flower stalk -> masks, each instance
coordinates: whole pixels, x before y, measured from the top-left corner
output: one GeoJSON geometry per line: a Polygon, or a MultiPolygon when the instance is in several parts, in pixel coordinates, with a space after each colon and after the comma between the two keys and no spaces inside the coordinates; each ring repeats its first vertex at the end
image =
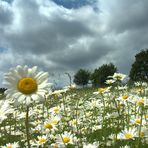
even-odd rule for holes
{"type": "Polygon", "coordinates": [[[30,141],[29,128],[29,106],[27,106],[26,114],[26,118],[25,122],[26,130],[27,142],[28,148],[32,148],[30,147],[30,143],[29,139],[30,141]]]}

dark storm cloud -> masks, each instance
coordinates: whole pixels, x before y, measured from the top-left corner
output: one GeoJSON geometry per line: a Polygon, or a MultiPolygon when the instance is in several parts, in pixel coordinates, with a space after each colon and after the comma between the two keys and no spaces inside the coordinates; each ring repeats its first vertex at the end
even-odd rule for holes
{"type": "Polygon", "coordinates": [[[148,12],[148,1],[146,0],[141,1],[137,0],[129,0],[131,1],[126,0],[122,1],[123,0],[116,0],[110,1],[107,5],[107,0],[103,2],[104,4],[104,23],[106,27],[106,34],[108,38],[112,38],[115,42],[114,42],[116,47],[111,59],[114,61],[116,58],[115,63],[120,71],[125,73],[128,74],[132,64],[134,62],[135,58],[135,54],[137,54],[142,49],[148,48],[148,42],[147,44],[148,36],[148,18],[147,20],[148,12]]]}
{"type": "Polygon", "coordinates": [[[86,68],[90,68],[90,65],[93,63],[97,62],[97,60],[108,53],[110,49],[113,50],[111,46],[106,43],[104,42],[106,41],[100,40],[99,37],[97,42],[96,40],[90,43],[86,41],[84,43],[80,43],[76,45],[74,45],[71,49],[67,49],[60,54],[62,55],[55,54],[53,58],[51,56],[51,59],[57,63],[59,64],[57,65],[63,65],[68,68],[71,69],[86,68]]]}
{"type": "Polygon", "coordinates": [[[13,18],[13,14],[9,6],[6,2],[0,2],[0,27],[2,25],[6,25],[10,24],[13,18]]]}
{"type": "MultiPolygon", "coordinates": [[[[40,69],[48,71],[51,73],[57,73],[64,74],[66,70],[73,72],[80,68],[85,68],[89,69],[97,68],[103,64],[112,62],[118,67],[119,71],[128,74],[132,63],[133,63],[135,54],[144,48],[148,48],[148,18],[147,20],[148,12],[148,1],[146,0],[141,1],[137,0],[114,0],[110,1],[106,0],[95,0],[94,3],[80,3],[78,7],[72,7],[72,3],[68,2],[69,7],[63,2],[63,8],[59,3],[57,4],[50,0],[41,1],[43,0],[14,0],[10,3],[4,2],[0,7],[0,47],[7,50],[0,53],[1,62],[0,67],[4,73],[9,67],[13,67],[19,64],[32,66],[36,65],[40,67],[40,69]],[[94,11],[94,4],[95,4],[99,11],[94,11]]],[[[87,2],[91,2],[90,0],[86,0],[87,2]]]]}
{"type": "MultiPolygon", "coordinates": [[[[87,26],[78,21],[69,21],[59,18],[58,20],[58,18],[53,22],[47,21],[45,20],[44,22],[45,24],[38,26],[32,26],[28,25],[26,26],[30,28],[26,30],[23,30],[20,34],[15,32],[15,33],[8,34],[6,37],[10,42],[11,46],[13,46],[15,50],[18,50],[18,52],[22,52],[23,49],[30,52],[41,53],[45,54],[45,53],[50,51],[51,52],[57,50],[59,51],[60,50],[67,48],[68,44],[75,42],[76,39],[82,36],[89,35],[93,35],[93,32],[87,28],[87,26]]],[[[38,24],[40,23],[39,21],[38,24]]]]}
{"type": "Polygon", "coordinates": [[[112,30],[117,32],[119,33],[123,32],[127,30],[132,30],[141,29],[145,28],[145,30],[148,26],[148,18],[147,20],[148,12],[148,1],[146,0],[138,1],[140,0],[123,0],[125,1],[119,0],[114,0],[114,3],[110,5],[109,12],[110,14],[108,20],[108,24],[112,30]]]}
{"type": "Polygon", "coordinates": [[[34,1],[28,1],[27,3],[24,1],[16,1],[15,6],[21,14],[21,24],[20,24],[22,28],[20,32],[18,31],[14,31],[10,32],[5,36],[7,41],[9,41],[9,45],[14,48],[14,50],[21,53],[23,49],[27,52],[32,52],[36,54],[44,54],[47,52],[51,52],[56,50],[60,51],[65,49],[70,44],[82,36],[93,35],[94,32],[82,21],[81,20],[73,19],[72,20],[64,18],[60,13],[53,13],[52,17],[47,17],[40,13],[39,10],[40,8],[38,4],[34,1]]]}

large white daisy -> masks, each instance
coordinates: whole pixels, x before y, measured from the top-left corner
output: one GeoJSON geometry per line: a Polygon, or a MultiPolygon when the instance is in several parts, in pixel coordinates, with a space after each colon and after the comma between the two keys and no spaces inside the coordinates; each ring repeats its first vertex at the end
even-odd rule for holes
{"type": "Polygon", "coordinates": [[[28,66],[20,66],[20,65],[15,68],[10,70],[10,72],[5,75],[5,84],[8,89],[5,91],[6,97],[7,98],[11,98],[20,103],[27,104],[27,105],[33,102],[34,101],[39,101],[44,99],[46,93],[49,91],[50,85],[48,82],[48,73],[46,72],[40,71],[42,72],[37,72],[37,67],[35,66],[31,68],[28,68],[28,66]]]}

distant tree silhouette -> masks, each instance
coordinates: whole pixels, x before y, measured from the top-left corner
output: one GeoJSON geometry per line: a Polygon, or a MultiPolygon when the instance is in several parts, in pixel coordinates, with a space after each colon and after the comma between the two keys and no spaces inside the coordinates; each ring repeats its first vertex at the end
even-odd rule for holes
{"type": "Polygon", "coordinates": [[[90,75],[89,71],[88,71],[84,69],[79,69],[81,70],[78,70],[76,74],[74,76],[74,83],[78,85],[80,85],[84,87],[84,85],[87,85],[90,77],[90,75]]]}
{"type": "Polygon", "coordinates": [[[117,70],[117,69],[114,64],[110,63],[111,64],[104,64],[100,67],[99,68],[94,70],[94,72],[91,76],[91,78],[93,86],[97,87],[100,86],[105,85],[105,81],[106,81],[108,76],[112,76],[117,70]]]}
{"type": "Polygon", "coordinates": [[[0,88],[0,93],[4,93],[6,89],[7,90],[6,88],[5,88],[0,88]]]}
{"type": "Polygon", "coordinates": [[[148,49],[143,50],[145,49],[141,50],[141,52],[135,55],[135,61],[132,65],[129,76],[130,78],[130,80],[135,81],[144,81],[148,82],[148,49]]]}

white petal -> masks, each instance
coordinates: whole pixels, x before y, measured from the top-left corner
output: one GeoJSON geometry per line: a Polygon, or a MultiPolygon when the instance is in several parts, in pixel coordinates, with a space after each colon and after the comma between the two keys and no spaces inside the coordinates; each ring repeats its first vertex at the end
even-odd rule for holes
{"type": "Polygon", "coordinates": [[[13,88],[11,89],[7,89],[5,92],[5,94],[13,94],[15,91],[13,88]]]}
{"type": "Polygon", "coordinates": [[[18,99],[18,102],[22,102],[21,103],[25,100],[26,96],[22,94],[18,99]]]}
{"type": "Polygon", "coordinates": [[[29,105],[32,101],[31,100],[31,96],[27,96],[26,99],[26,104],[29,105]]]}
{"type": "Polygon", "coordinates": [[[18,72],[18,73],[21,77],[25,77],[27,74],[26,70],[25,72],[22,66],[17,66],[17,68],[16,68],[18,72]]]}
{"type": "Polygon", "coordinates": [[[41,92],[46,93],[47,91],[47,90],[40,88],[39,88],[37,92],[41,92]]]}
{"type": "Polygon", "coordinates": [[[37,94],[42,96],[44,99],[45,95],[45,92],[39,91],[38,90],[37,94]]]}
{"type": "Polygon", "coordinates": [[[37,66],[34,66],[31,70],[31,77],[33,77],[34,78],[36,74],[37,68],[37,66]]]}
{"type": "Polygon", "coordinates": [[[36,94],[34,94],[30,97],[34,100],[38,100],[38,95],[36,94]]]}
{"type": "Polygon", "coordinates": [[[39,79],[37,78],[40,77],[40,75],[41,75],[45,72],[40,71],[42,72],[37,73],[37,76],[36,74],[35,79],[39,79]]]}
{"type": "Polygon", "coordinates": [[[16,70],[13,70],[12,73],[12,77],[16,79],[17,80],[21,79],[21,77],[16,70]]]}
{"type": "Polygon", "coordinates": [[[42,89],[48,86],[48,83],[43,83],[37,86],[39,87],[37,88],[41,89],[42,87],[42,89]]]}
{"type": "Polygon", "coordinates": [[[46,80],[46,78],[47,80],[49,76],[47,72],[45,73],[44,73],[37,78],[37,80],[38,84],[39,84],[46,80]]]}
{"type": "Polygon", "coordinates": [[[19,92],[16,93],[15,92],[12,96],[12,98],[17,98],[21,96],[23,94],[19,92]]]}
{"type": "Polygon", "coordinates": [[[12,88],[14,85],[10,83],[6,82],[1,83],[6,87],[8,88],[12,88]]]}
{"type": "Polygon", "coordinates": [[[40,94],[36,94],[38,95],[38,99],[40,100],[44,100],[46,98],[40,94]]]}

